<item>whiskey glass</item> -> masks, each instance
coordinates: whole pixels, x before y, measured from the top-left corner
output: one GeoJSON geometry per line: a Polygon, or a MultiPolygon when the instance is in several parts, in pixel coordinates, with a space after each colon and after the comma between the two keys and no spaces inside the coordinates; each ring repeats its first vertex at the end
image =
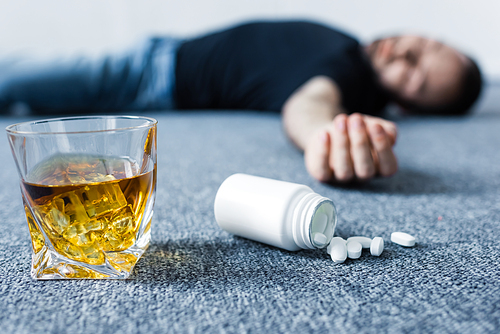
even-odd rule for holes
{"type": "Polygon", "coordinates": [[[124,279],[129,277],[135,265],[149,245],[156,186],[156,133],[157,121],[153,118],[130,116],[81,116],[32,121],[11,125],[6,128],[8,138],[20,178],[20,187],[32,245],[31,277],[35,279],[124,279]]]}

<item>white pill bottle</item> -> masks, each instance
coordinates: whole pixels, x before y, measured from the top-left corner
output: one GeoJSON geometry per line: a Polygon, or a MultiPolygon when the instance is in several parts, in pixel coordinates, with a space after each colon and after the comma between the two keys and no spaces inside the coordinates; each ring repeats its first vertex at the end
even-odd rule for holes
{"type": "Polygon", "coordinates": [[[337,218],[335,204],[329,199],[321,196],[308,187],[303,185],[244,174],[234,174],[226,179],[221,185],[216,195],[214,207],[216,221],[223,230],[236,235],[291,251],[307,249],[323,248],[329,244],[334,234],[337,218]]]}

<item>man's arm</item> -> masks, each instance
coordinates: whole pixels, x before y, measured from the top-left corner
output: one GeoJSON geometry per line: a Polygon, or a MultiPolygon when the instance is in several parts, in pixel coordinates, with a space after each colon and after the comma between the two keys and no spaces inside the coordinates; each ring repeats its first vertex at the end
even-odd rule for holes
{"type": "Polygon", "coordinates": [[[285,103],[282,111],[283,123],[286,133],[295,145],[302,150],[305,150],[308,141],[311,135],[324,127],[333,120],[335,116],[344,112],[341,106],[341,98],[340,93],[334,82],[330,78],[319,76],[311,79],[302,86],[293,94],[288,99],[285,103]]]}
{"type": "Polygon", "coordinates": [[[385,176],[393,175],[397,169],[397,162],[392,149],[395,142],[397,130],[394,123],[378,118],[360,114],[346,115],[341,105],[341,95],[337,86],[329,77],[318,76],[311,79],[290,96],[283,106],[282,114],[285,131],[289,137],[300,149],[304,150],[304,156],[306,167],[312,176],[322,182],[335,181],[351,181],[355,179],[369,179],[378,174],[385,176]]]}

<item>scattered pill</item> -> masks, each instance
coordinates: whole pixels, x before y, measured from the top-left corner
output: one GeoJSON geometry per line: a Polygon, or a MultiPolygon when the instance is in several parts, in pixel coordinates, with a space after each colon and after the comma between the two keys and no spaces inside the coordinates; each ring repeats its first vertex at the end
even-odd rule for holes
{"type": "MultiPolygon", "coordinates": [[[[369,248],[371,255],[379,257],[383,253],[384,247],[384,240],[380,237],[371,238],[360,236],[349,237],[346,241],[340,237],[333,238],[327,248],[327,252],[335,263],[343,263],[347,257],[351,259],[356,259],[360,257],[363,248],[369,248]]],[[[415,244],[415,238],[407,233],[401,232],[393,232],[391,235],[391,241],[405,247],[413,247],[415,244]]],[[[317,232],[313,234],[313,240],[318,244],[326,243],[327,237],[322,233],[317,232]]]]}
{"type": "Polygon", "coordinates": [[[325,245],[327,241],[327,237],[324,234],[320,233],[314,233],[313,237],[313,241],[319,246],[321,247],[325,245]]]}
{"type": "Polygon", "coordinates": [[[347,249],[345,240],[339,237],[334,237],[331,241],[327,249],[332,259],[335,263],[342,263],[346,260],[347,256],[347,249]]]}
{"type": "Polygon", "coordinates": [[[380,237],[374,237],[372,241],[370,247],[370,251],[371,255],[376,256],[380,256],[382,253],[384,249],[384,242],[382,238],[380,237]]]}
{"type": "Polygon", "coordinates": [[[335,237],[333,238],[332,238],[328,246],[327,247],[327,253],[331,255],[331,248],[333,247],[333,243],[334,239],[337,241],[343,241],[346,245],[346,240],[340,237],[335,237]]]}
{"type": "Polygon", "coordinates": [[[348,240],[347,243],[347,256],[351,259],[357,259],[361,256],[362,250],[362,244],[357,241],[353,240],[348,240]]]}
{"type": "Polygon", "coordinates": [[[402,246],[407,247],[413,247],[415,244],[415,238],[412,236],[406,233],[402,232],[393,232],[391,235],[391,241],[402,246]]]}
{"type": "Polygon", "coordinates": [[[371,238],[360,236],[356,236],[352,237],[347,238],[347,242],[351,241],[355,241],[359,242],[362,246],[362,248],[370,248],[370,247],[372,240],[371,238]]]}

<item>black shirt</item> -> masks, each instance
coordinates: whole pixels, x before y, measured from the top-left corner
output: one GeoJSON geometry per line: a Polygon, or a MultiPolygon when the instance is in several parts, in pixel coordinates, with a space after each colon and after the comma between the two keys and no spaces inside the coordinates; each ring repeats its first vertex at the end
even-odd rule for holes
{"type": "Polygon", "coordinates": [[[348,111],[375,115],[384,106],[386,101],[375,83],[373,72],[362,51],[359,44],[354,38],[326,26],[307,22],[257,22],[243,25],[184,42],[180,47],[177,54],[175,99],[178,109],[246,109],[280,111],[287,98],[299,87],[314,76],[322,75],[330,77],[338,86],[341,92],[344,108],[348,111]]]}

